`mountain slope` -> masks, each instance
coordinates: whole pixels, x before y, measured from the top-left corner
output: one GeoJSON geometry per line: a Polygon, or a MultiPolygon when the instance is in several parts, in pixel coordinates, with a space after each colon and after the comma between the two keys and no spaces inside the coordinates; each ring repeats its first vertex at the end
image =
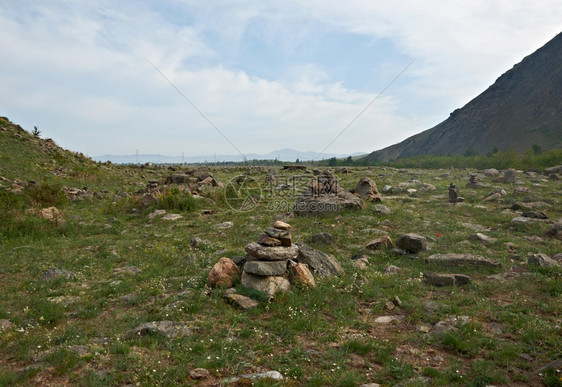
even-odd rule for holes
{"type": "Polygon", "coordinates": [[[411,137],[398,144],[373,152],[366,159],[370,161],[390,161],[398,158],[425,154],[446,155],[464,154],[468,149],[483,155],[495,146],[500,150],[513,150],[521,152],[529,149],[534,143],[546,150],[562,147],[562,32],[553,39],[498,78],[494,84],[463,107],[454,111],[448,119],[434,127],[411,137]]]}

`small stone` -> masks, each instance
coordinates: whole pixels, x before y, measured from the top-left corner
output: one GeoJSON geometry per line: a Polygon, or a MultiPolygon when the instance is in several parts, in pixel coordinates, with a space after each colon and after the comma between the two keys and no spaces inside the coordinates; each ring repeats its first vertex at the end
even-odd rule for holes
{"type": "Polygon", "coordinates": [[[151,220],[153,220],[155,217],[164,215],[165,213],[166,215],[166,210],[156,210],[154,211],[148,215],[148,219],[151,220]]]}
{"type": "Polygon", "coordinates": [[[278,220],[273,223],[273,227],[277,229],[285,230],[289,230],[291,229],[291,225],[289,225],[289,224],[279,220],[278,220]]]}
{"type": "Polygon", "coordinates": [[[143,336],[155,334],[160,334],[168,338],[176,338],[184,336],[188,336],[193,333],[192,329],[185,324],[180,322],[163,320],[165,321],[155,321],[142,323],[132,330],[125,334],[125,339],[132,339],[143,336]]]}
{"type": "Polygon", "coordinates": [[[503,183],[513,183],[516,181],[516,177],[515,170],[513,169],[509,169],[504,172],[503,181],[503,183]]]}
{"type": "Polygon", "coordinates": [[[384,235],[376,239],[371,241],[367,244],[365,248],[372,251],[379,250],[385,248],[392,249],[394,246],[392,240],[389,235],[384,235]]]}
{"type": "Polygon", "coordinates": [[[275,380],[284,380],[282,374],[277,371],[269,371],[261,373],[249,374],[234,377],[223,380],[222,383],[227,384],[232,384],[240,381],[249,380],[249,381],[256,380],[268,379],[275,380]]]}
{"type": "Polygon", "coordinates": [[[333,243],[335,239],[333,235],[330,233],[326,232],[322,232],[322,233],[315,234],[311,236],[310,241],[316,243],[320,243],[329,245],[333,243]]]}
{"type": "Polygon", "coordinates": [[[308,268],[308,266],[302,263],[297,263],[293,261],[290,261],[289,266],[290,279],[293,284],[300,286],[304,286],[315,287],[316,285],[315,280],[312,274],[308,268]]]}
{"type": "Polygon", "coordinates": [[[0,319],[0,331],[5,330],[7,330],[13,328],[15,325],[10,321],[6,319],[0,319]]]}
{"type": "Polygon", "coordinates": [[[183,218],[183,216],[179,214],[166,214],[160,219],[165,220],[173,221],[183,218]]]}
{"type": "Polygon", "coordinates": [[[360,270],[366,270],[368,267],[369,260],[368,259],[366,256],[362,256],[358,258],[353,260],[353,262],[354,266],[360,270]]]}
{"type": "Polygon", "coordinates": [[[200,248],[205,246],[210,245],[210,243],[198,237],[192,237],[190,243],[191,248],[195,249],[200,248]]]}
{"type": "Polygon", "coordinates": [[[61,269],[55,267],[46,271],[41,278],[42,281],[49,281],[61,278],[64,279],[72,279],[76,277],[76,275],[72,272],[67,270],[61,269]]]}
{"type": "Polygon", "coordinates": [[[473,240],[486,244],[491,244],[497,241],[497,239],[486,235],[481,233],[473,233],[470,238],[473,240]]]}
{"type": "Polygon", "coordinates": [[[431,328],[430,333],[431,334],[435,336],[440,337],[445,333],[459,330],[455,326],[448,321],[439,321],[431,328]]]}
{"type": "Polygon", "coordinates": [[[225,294],[224,297],[226,299],[231,303],[235,305],[244,310],[247,310],[255,307],[259,305],[258,301],[257,301],[246,296],[230,292],[225,294]]]}
{"type": "Polygon", "coordinates": [[[390,311],[395,309],[396,305],[391,301],[389,301],[385,303],[385,307],[384,307],[385,309],[390,311]]]}
{"type": "Polygon", "coordinates": [[[270,237],[275,238],[281,241],[282,246],[290,247],[292,244],[292,240],[290,230],[284,230],[273,228],[269,228],[265,230],[264,229],[265,234],[269,235],[270,237]]]}
{"type": "Polygon", "coordinates": [[[390,274],[394,274],[398,273],[402,270],[400,267],[393,265],[388,265],[385,270],[385,273],[390,274]]]}
{"type": "Polygon", "coordinates": [[[388,215],[389,215],[393,212],[387,206],[380,204],[376,204],[375,207],[375,211],[377,214],[388,215]]]}
{"type": "Polygon", "coordinates": [[[529,266],[533,266],[541,268],[549,268],[553,267],[560,266],[560,264],[543,253],[539,253],[537,254],[533,254],[528,257],[528,264],[529,266]]]}
{"type": "Polygon", "coordinates": [[[398,296],[394,296],[392,301],[394,305],[400,307],[402,304],[402,302],[398,296]]]}
{"type": "Polygon", "coordinates": [[[234,283],[239,277],[239,270],[237,265],[229,258],[223,257],[215,264],[209,273],[208,278],[208,282],[210,286],[217,287],[232,287],[234,283]]]}
{"type": "Polygon", "coordinates": [[[403,318],[403,316],[380,316],[374,320],[375,323],[380,324],[389,324],[395,322],[400,322],[403,318]]]}
{"type": "Polygon", "coordinates": [[[424,282],[434,286],[441,286],[464,285],[470,283],[470,279],[468,276],[461,274],[439,274],[432,272],[424,272],[423,275],[424,282]]]}
{"type": "Polygon", "coordinates": [[[521,216],[528,218],[539,219],[548,219],[548,217],[544,212],[532,211],[526,211],[521,214],[521,216]]]}
{"type": "Polygon", "coordinates": [[[207,370],[203,368],[197,368],[190,371],[190,377],[195,380],[199,380],[208,378],[210,376],[210,372],[207,370]]]}

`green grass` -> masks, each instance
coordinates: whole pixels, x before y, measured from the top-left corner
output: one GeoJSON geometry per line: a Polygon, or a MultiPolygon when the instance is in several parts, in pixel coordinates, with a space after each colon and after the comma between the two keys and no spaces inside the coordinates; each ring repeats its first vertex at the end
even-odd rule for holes
{"type": "MultiPolygon", "coordinates": [[[[207,287],[207,273],[221,256],[244,256],[244,244],[255,240],[280,212],[269,212],[265,204],[250,212],[235,212],[228,206],[220,189],[205,190],[203,200],[175,188],[167,189],[157,202],[144,207],[135,193],[149,180],[163,181],[172,172],[162,166],[147,168],[104,165],[82,160],[79,156],[38,151],[40,145],[32,138],[7,138],[0,131],[0,140],[29,157],[30,163],[15,162],[12,153],[1,152],[0,176],[42,182],[17,194],[0,187],[0,318],[9,320],[16,326],[0,333],[0,385],[35,384],[39,380],[87,386],[120,384],[169,385],[188,383],[190,370],[199,366],[208,369],[214,379],[267,370],[278,370],[288,378],[276,385],[350,386],[365,383],[421,385],[417,377],[430,377],[435,385],[539,384],[556,385],[555,375],[538,376],[536,369],[560,356],[561,338],[559,329],[561,293],[560,269],[528,269],[523,263],[527,253],[543,252],[551,255],[559,251],[560,241],[545,236],[552,223],[517,226],[510,222],[515,215],[501,212],[523,197],[513,192],[514,186],[483,179],[491,187],[479,190],[464,188],[472,170],[400,170],[389,167],[352,168],[351,174],[337,174],[341,186],[351,190],[363,175],[375,179],[379,187],[409,182],[414,189],[422,186],[414,180],[435,185],[435,191],[383,195],[383,203],[393,211],[388,215],[377,214],[372,202],[361,212],[347,211],[319,218],[285,218],[292,226],[294,242],[305,243],[316,233],[329,232],[335,237],[332,244],[315,243],[313,247],[335,256],[348,274],[337,278],[317,278],[316,289],[295,289],[271,299],[236,282],[235,290],[261,302],[257,308],[243,312],[223,300],[223,290],[207,287]],[[393,239],[410,231],[430,237],[429,250],[418,254],[418,258],[399,256],[387,250],[365,252],[361,249],[384,231],[393,239]],[[155,320],[183,321],[191,325],[195,335],[176,339],[154,336],[124,341],[125,333],[140,323],[155,320]],[[423,259],[432,253],[463,252],[486,256],[503,264],[500,268],[444,267],[426,265],[423,259]],[[468,274],[473,283],[462,287],[431,287],[420,281],[420,274],[427,270],[468,274]],[[470,323],[439,339],[418,330],[419,325],[431,325],[450,316],[469,316],[470,323]],[[86,187],[104,193],[90,200],[69,201],[59,188],[63,186],[86,187]],[[466,223],[483,225],[497,242],[487,246],[469,239],[473,232],[466,223]],[[36,210],[53,205],[63,211],[64,225],[37,218],[36,210]],[[73,271],[75,278],[42,282],[42,273],[53,267],[73,271]],[[447,187],[453,180],[467,201],[456,206],[446,202],[447,187]],[[175,222],[147,216],[157,208],[184,216],[175,222]],[[373,321],[382,315],[403,315],[402,323],[382,327],[373,321]],[[357,270],[350,257],[361,252],[370,256],[367,270],[357,270]],[[488,192],[503,187],[508,193],[496,201],[483,201],[488,192]],[[73,345],[85,345],[89,352],[81,358],[68,348],[73,345]],[[389,312],[384,305],[398,295],[403,304],[389,312]],[[209,242],[195,250],[189,244],[194,236],[209,242]],[[384,272],[389,264],[402,268],[396,275],[384,272]],[[442,308],[428,312],[427,302],[442,304],[442,308]],[[215,225],[228,221],[234,222],[233,228],[221,229],[215,225]],[[118,272],[129,265],[141,270],[137,273],[118,272]],[[490,331],[491,323],[503,327],[501,332],[490,331]],[[543,238],[536,243],[525,238],[533,235],[543,238]],[[507,241],[515,246],[513,253],[504,246],[507,241]],[[521,353],[530,356],[532,361],[522,360],[521,353]]],[[[544,210],[552,221],[562,217],[559,198],[561,183],[552,179],[534,186],[536,178],[518,174],[533,201],[551,201],[544,210]]],[[[240,166],[214,168],[208,172],[224,183],[248,170],[240,166]]],[[[250,175],[263,183],[267,170],[250,175]]],[[[280,180],[290,173],[278,170],[280,180]]],[[[275,385],[267,381],[255,385],[275,385]]]]}

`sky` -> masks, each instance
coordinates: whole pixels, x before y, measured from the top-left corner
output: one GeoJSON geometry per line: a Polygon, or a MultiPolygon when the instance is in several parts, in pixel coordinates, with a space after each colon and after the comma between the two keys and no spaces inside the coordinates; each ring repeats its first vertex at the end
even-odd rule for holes
{"type": "Polygon", "coordinates": [[[62,147],[91,156],[132,154],[195,155],[265,153],[284,148],[306,151],[349,154],[379,150],[436,125],[490,86],[499,76],[561,32],[562,4],[559,0],[396,1],[352,0],[347,2],[327,0],[231,0],[106,0],[0,0],[0,113],[30,132],[36,125],[44,138],[51,138],[62,147]]]}

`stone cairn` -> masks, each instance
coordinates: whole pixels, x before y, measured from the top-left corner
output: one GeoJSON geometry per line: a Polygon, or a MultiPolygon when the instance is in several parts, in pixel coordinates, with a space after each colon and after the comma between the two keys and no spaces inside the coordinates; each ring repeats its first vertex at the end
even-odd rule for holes
{"type": "Polygon", "coordinates": [[[279,291],[285,291],[289,289],[291,285],[288,276],[292,281],[305,285],[313,285],[314,280],[310,272],[306,266],[295,262],[299,252],[298,246],[292,244],[291,229],[290,225],[280,221],[275,221],[271,227],[267,228],[259,238],[257,242],[252,242],[246,245],[245,250],[247,254],[246,261],[244,265],[241,280],[242,285],[265,293],[272,297],[279,291]],[[309,275],[308,284],[306,279],[301,278],[301,271],[305,271],[309,275]]]}
{"type": "Polygon", "coordinates": [[[454,183],[451,183],[449,187],[449,202],[451,203],[464,202],[464,198],[459,196],[458,195],[458,189],[455,185],[454,183]]]}

